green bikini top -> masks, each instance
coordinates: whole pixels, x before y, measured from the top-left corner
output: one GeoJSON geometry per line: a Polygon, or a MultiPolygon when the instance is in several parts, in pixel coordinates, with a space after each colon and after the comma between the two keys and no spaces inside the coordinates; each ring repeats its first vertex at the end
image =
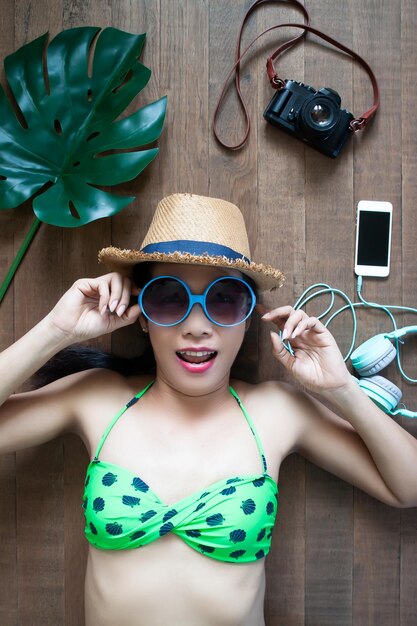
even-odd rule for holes
{"type": "Polygon", "coordinates": [[[125,468],[99,459],[101,448],[114,425],[127,409],[138,401],[152,384],[152,382],[121,409],[108,426],[100,441],[94,458],[88,466],[84,494],[83,506],[86,520],[85,533],[87,539],[94,547],[106,550],[116,550],[138,548],[149,543],[170,532],[176,534],[192,548],[214,559],[229,562],[250,562],[263,558],[270,551],[272,532],[277,510],[278,488],[274,480],[267,472],[267,465],[260,440],[252,422],[235,391],[230,386],[230,391],[241,409],[251,429],[261,457],[263,473],[256,475],[246,475],[222,479],[170,505],[165,504],[144,480],[125,468]]]}

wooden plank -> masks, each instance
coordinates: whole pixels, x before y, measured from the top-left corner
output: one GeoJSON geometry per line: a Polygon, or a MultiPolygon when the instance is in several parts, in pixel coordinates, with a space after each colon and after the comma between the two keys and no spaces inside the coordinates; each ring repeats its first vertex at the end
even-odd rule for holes
{"type": "Polygon", "coordinates": [[[389,625],[399,624],[399,558],[400,548],[398,511],[375,501],[363,494],[357,494],[355,501],[355,534],[354,557],[354,590],[353,605],[354,623],[374,625],[380,624],[389,625]]]}
{"type": "Polygon", "coordinates": [[[73,436],[68,436],[63,439],[64,451],[64,554],[65,574],[64,583],[65,601],[63,622],[67,626],[78,626],[84,624],[84,586],[88,544],[84,536],[84,518],[81,505],[86,468],[89,461],[85,448],[81,440],[73,436]]]}
{"type": "Polygon", "coordinates": [[[401,511],[401,532],[400,555],[400,603],[398,624],[402,626],[412,626],[415,624],[417,612],[416,585],[417,532],[417,515],[416,508],[401,511]]]}
{"type": "MultiPolygon", "coordinates": [[[[81,229],[68,231],[42,226],[0,310],[0,342],[3,347],[13,340],[13,319],[17,338],[51,308],[63,290],[82,274],[98,275],[102,269],[96,262],[97,249],[110,243],[133,248],[141,242],[158,199],[171,192],[188,191],[227,198],[240,206],[246,218],[253,258],[280,267],[288,274],[285,288],[264,298],[265,303],[292,303],[306,285],[323,279],[353,295],[354,206],[359,199],[389,200],[395,205],[391,277],[387,280],[365,280],[363,293],[367,299],[416,305],[414,259],[417,234],[414,215],[416,142],[415,123],[416,8],[411,0],[338,3],[320,0],[310,7],[314,24],[365,56],[377,74],[381,89],[381,110],[372,126],[354,138],[334,162],[265,123],[261,115],[271,95],[264,67],[266,57],[286,35],[274,33],[256,45],[242,68],[242,86],[254,126],[247,146],[237,154],[222,150],[212,137],[211,118],[223,81],[233,62],[238,25],[248,7],[248,2],[144,0],[140,2],[91,2],[4,0],[0,17],[0,51],[4,56],[49,28],[52,36],[64,27],[89,24],[110,25],[132,32],[148,32],[142,59],[153,71],[152,79],[128,110],[168,94],[167,122],[159,143],[160,155],[138,179],[121,186],[121,193],[136,195],[138,199],[112,220],[103,220],[81,229]]],[[[266,624],[279,626],[367,624],[411,626],[415,622],[416,604],[417,509],[399,512],[354,491],[343,483],[295,456],[284,462],[280,477],[280,506],[271,555],[267,559],[266,624]]],[[[0,525],[2,552],[0,563],[0,624],[83,624],[83,584],[86,549],[80,500],[87,457],[81,443],[71,437],[17,455],[16,484],[14,454],[0,458],[0,525]]],[[[285,54],[277,66],[283,76],[335,89],[342,95],[342,105],[358,115],[370,107],[372,95],[366,72],[340,54],[311,43],[285,54]]],[[[239,374],[252,381],[287,377],[270,355],[268,332],[255,319],[246,339],[239,374]]],[[[33,218],[29,203],[17,210],[0,212],[0,265],[5,271],[33,218]]],[[[244,37],[244,44],[274,22],[299,20],[298,13],[279,4],[262,7],[250,21],[244,37]]],[[[223,138],[233,141],[242,131],[238,103],[230,90],[220,119],[223,138]]],[[[110,343],[114,352],[133,355],[141,351],[143,339],[134,327],[115,334],[110,343]]],[[[386,316],[361,311],[358,342],[388,327],[386,316]]],[[[347,348],[351,325],[345,316],[332,327],[342,349],[347,348]]],[[[404,368],[415,376],[415,340],[411,337],[404,348],[404,368]]],[[[417,410],[417,388],[404,384],[405,404],[417,410]]],[[[401,380],[394,363],[383,374],[399,384],[401,380]]],[[[417,436],[417,421],[402,420],[405,427],[417,436]]],[[[110,337],[91,343],[109,349],[110,337]]],[[[405,323],[415,323],[415,317],[405,316],[405,323]]]]}
{"type": "Polygon", "coordinates": [[[160,93],[167,95],[169,102],[164,132],[160,142],[161,156],[159,165],[163,173],[160,191],[160,197],[176,192],[188,192],[205,195],[208,190],[208,154],[207,145],[208,123],[208,106],[207,102],[208,80],[208,8],[204,2],[195,2],[191,0],[176,3],[169,0],[160,0],[160,14],[161,42],[159,79],[160,93]]]}
{"type": "MultiPolygon", "coordinates": [[[[62,442],[55,441],[45,446],[18,452],[16,477],[17,493],[17,525],[18,547],[17,556],[19,595],[19,622],[24,623],[30,620],[39,621],[47,615],[51,620],[59,623],[63,615],[63,545],[62,538],[63,520],[63,465],[62,442]]],[[[16,336],[20,336],[45,314],[57,299],[61,284],[60,267],[61,249],[61,238],[48,227],[42,225],[15,280],[16,304],[16,336]],[[35,277],[42,283],[48,277],[48,286],[39,284],[35,277]]]]}
{"type": "MultiPolygon", "coordinates": [[[[402,143],[401,147],[402,165],[402,273],[403,281],[402,285],[403,303],[408,306],[417,307],[415,265],[415,257],[417,234],[415,215],[415,202],[417,187],[415,174],[417,165],[416,148],[415,116],[413,112],[417,101],[417,92],[415,86],[415,77],[417,54],[417,45],[415,35],[417,24],[417,6],[412,0],[404,0],[401,4],[401,129],[402,143]]],[[[400,625],[410,626],[415,622],[417,613],[416,577],[417,543],[417,508],[401,511],[400,609],[400,625]]],[[[410,337],[402,352],[404,370],[409,376],[417,378],[417,369],[415,365],[415,354],[416,344],[415,337],[410,337]]],[[[407,407],[417,412],[417,387],[403,382],[403,399],[407,407]]],[[[402,425],[416,437],[417,433],[417,420],[402,418],[402,425]]],[[[416,324],[416,315],[403,316],[403,324],[416,324]]]]}
{"type": "Polygon", "coordinates": [[[36,448],[19,452],[18,456],[17,491],[18,500],[17,519],[18,547],[17,553],[19,592],[18,623],[44,624],[56,624],[63,623],[64,587],[64,575],[63,571],[64,555],[63,533],[64,521],[62,457],[62,440],[52,442],[36,448]]]}
{"type": "MultiPolygon", "coordinates": [[[[355,202],[361,199],[390,200],[394,207],[391,274],[388,280],[364,280],[363,294],[368,300],[387,303],[401,302],[402,276],[401,249],[401,139],[399,135],[398,80],[401,70],[400,47],[398,43],[400,36],[400,4],[384,1],[358,6],[353,15],[353,33],[354,49],[367,59],[378,78],[381,91],[381,110],[371,127],[355,140],[355,202]]],[[[354,623],[379,624],[397,624],[399,619],[399,596],[400,584],[398,555],[400,546],[400,512],[380,504],[358,491],[355,498],[354,541],[354,582],[353,615],[354,623]]],[[[354,76],[355,111],[363,112],[369,108],[372,98],[369,80],[364,71],[355,67],[354,76]]],[[[358,342],[376,333],[391,327],[386,316],[379,314],[373,315],[365,312],[361,317],[364,323],[360,327],[358,342]]],[[[398,382],[391,366],[381,374],[398,382]]]]}
{"type": "Polygon", "coordinates": [[[280,472],[279,491],[279,504],[277,521],[275,526],[271,553],[267,556],[266,567],[267,581],[265,603],[265,615],[266,623],[275,626],[304,626],[305,604],[305,529],[306,525],[305,514],[305,462],[303,458],[297,455],[292,455],[285,460],[280,472]]]}
{"type": "MultiPolygon", "coordinates": [[[[124,194],[136,196],[136,200],[112,219],[112,244],[124,248],[139,248],[146,232],[157,204],[163,195],[161,188],[164,171],[171,155],[170,134],[174,112],[173,98],[169,98],[167,116],[161,138],[155,144],[161,150],[155,160],[134,180],[119,187],[124,194]]],[[[154,0],[138,3],[126,3],[114,2],[112,7],[113,21],[117,27],[130,32],[134,26],[137,33],[146,32],[146,41],[140,61],[152,70],[151,79],[143,91],[134,99],[133,104],[135,109],[163,97],[166,93],[160,86],[160,48],[161,24],[159,3],[154,0]]],[[[141,333],[139,326],[135,325],[122,329],[112,336],[112,351],[118,355],[134,357],[142,353],[149,340],[141,333]]]]}
{"type": "MultiPolygon", "coordinates": [[[[32,450],[17,453],[17,525],[18,547],[17,558],[19,593],[19,623],[60,623],[63,619],[64,597],[63,587],[64,579],[64,552],[62,539],[64,514],[63,479],[63,460],[62,441],[56,441],[32,450]]],[[[62,287],[61,267],[62,259],[62,237],[59,229],[42,224],[21,266],[15,280],[16,337],[20,336],[47,313],[59,297],[62,287]]],[[[51,33],[58,33],[62,26],[62,3],[35,3],[28,0],[16,2],[15,20],[16,48],[40,35],[49,29],[51,33]]],[[[19,209],[22,222],[19,227],[19,238],[23,239],[33,218],[31,203],[27,202],[24,208],[19,209]]]]}
{"type": "Polygon", "coordinates": [[[16,494],[14,477],[15,471],[15,454],[10,454],[0,457],[0,544],[2,548],[0,554],[0,578],[1,582],[0,601],[0,624],[17,625],[18,594],[16,564],[16,494]]]}
{"type": "MultiPolygon", "coordinates": [[[[214,138],[212,122],[215,109],[226,79],[235,61],[238,30],[248,7],[243,0],[232,3],[226,3],[216,0],[209,4],[210,31],[209,50],[209,141],[209,195],[225,199],[239,206],[245,219],[252,256],[256,256],[255,249],[257,237],[258,211],[256,186],[252,182],[256,180],[257,164],[257,120],[259,113],[257,106],[257,95],[258,83],[256,51],[242,62],[241,73],[241,89],[252,119],[252,128],[248,142],[242,150],[232,152],[222,147],[214,138]]],[[[225,144],[236,144],[242,139],[244,132],[244,124],[234,85],[233,79],[229,84],[219,115],[217,125],[220,138],[225,144]]],[[[254,318],[232,372],[234,376],[254,382],[259,375],[258,321],[254,318]]],[[[242,44],[242,50],[257,35],[257,19],[255,14],[245,28],[242,44]]]]}
{"type": "MultiPolygon", "coordinates": [[[[258,46],[256,79],[258,86],[258,100],[255,114],[258,130],[257,153],[258,166],[256,175],[258,228],[254,257],[281,269],[286,275],[286,282],[280,290],[263,296],[262,301],[269,307],[293,303],[295,294],[302,289],[305,277],[305,199],[303,191],[305,169],[303,144],[266,122],[262,115],[274,94],[265,71],[266,59],[280,44],[301,32],[295,29],[274,30],[263,36],[258,46]]],[[[280,495],[278,520],[274,533],[272,550],[267,560],[267,584],[265,604],[266,623],[294,626],[304,624],[305,596],[305,463],[302,458],[294,456],[284,462],[279,478],[280,495]]],[[[260,324],[259,335],[259,368],[261,380],[271,379],[288,380],[290,375],[272,357],[269,331],[270,325],[260,324]]],[[[258,34],[275,24],[303,21],[303,15],[292,7],[286,7],[284,2],[275,5],[262,7],[258,14],[258,34]]],[[[302,81],[304,77],[304,45],[300,44],[274,62],[278,75],[302,81]]]]}
{"type": "MultiPolygon", "coordinates": [[[[306,608],[305,623],[338,626],[351,624],[352,570],[352,534],[353,528],[352,487],[309,464],[306,471],[306,608]]],[[[309,148],[305,148],[306,242],[306,286],[315,283],[326,283],[351,294],[353,266],[353,143],[347,143],[340,155],[334,160],[309,148]]],[[[353,102],[352,89],[352,60],[316,37],[309,36],[305,54],[305,82],[317,89],[329,87],[337,91],[342,99],[341,107],[350,110],[353,102]]],[[[311,7],[311,18],[314,25],[349,47],[352,47],[352,31],[345,26],[351,21],[353,8],[350,3],[334,3],[329,0],[320,0],[311,7]]],[[[345,318],[336,320],[331,329],[341,349],[346,347],[351,326],[345,318]]],[[[312,314],[324,311],[330,298],[325,298],[306,307],[312,314]]]]}
{"type": "MultiPolygon", "coordinates": [[[[16,500],[15,477],[15,454],[0,456],[0,545],[2,546],[0,560],[0,623],[13,625],[17,623],[18,590],[17,583],[16,558],[16,500]]],[[[0,215],[0,280],[3,280],[14,258],[15,210],[1,210],[0,215]]],[[[6,56],[14,51],[14,30],[13,25],[15,4],[14,0],[6,0],[2,5],[2,9],[0,13],[0,57],[2,61],[6,56]]],[[[4,349],[14,341],[14,287],[12,283],[0,307],[0,349],[4,349]]],[[[6,82],[2,66],[1,74],[2,84],[6,82]]]]}
{"type": "MultiPolygon", "coordinates": [[[[84,582],[87,552],[87,543],[84,537],[84,518],[81,506],[83,486],[88,459],[83,444],[69,435],[64,442],[65,521],[65,623],[72,626],[84,623],[84,582]]],[[[98,250],[111,243],[111,219],[100,219],[81,228],[68,229],[63,232],[63,289],[67,289],[76,279],[85,276],[96,276],[108,271],[97,263],[98,250]]],[[[73,2],[64,4],[63,19],[63,28],[72,28],[78,26],[94,25],[103,28],[109,26],[120,27],[117,19],[113,20],[112,11],[115,3],[98,3],[73,2]]],[[[110,351],[111,339],[109,335],[88,342],[88,344],[106,351],[110,351]]],[[[113,193],[125,193],[121,185],[110,190],[113,193]]],[[[134,29],[128,29],[131,33],[134,29]]]]}

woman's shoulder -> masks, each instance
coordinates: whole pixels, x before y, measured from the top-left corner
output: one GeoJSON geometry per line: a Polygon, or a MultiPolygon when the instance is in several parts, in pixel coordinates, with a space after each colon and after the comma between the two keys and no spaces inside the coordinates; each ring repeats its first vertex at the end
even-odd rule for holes
{"type": "Polygon", "coordinates": [[[84,441],[95,441],[96,435],[105,428],[110,418],[115,414],[152,380],[150,376],[137,376],[127,377],[115,371],[103,368],[95,368],[72,374],[50,385],[61,385],[62,392],[70,405],[75,421],[75,431],[83,437],[84,441]]]}
{"type": "Polygon", "coordinates": [[[94,403],[106,401],[106,398],[118,399],[122,402],[127,401],[150,382],[151,376],[137,376],[127,377],[113,370],[102,368],[92,368],[67,375],[31,392],[35,397],[60,399],[69,403],[77,415],[83,408],[94,403]]]}
{"type": "Polygon", "coordinates": [[[271,465],[272,471],[279,472],[274,463],[279,463],[287,456],[295,451],[300,435],[304,426],[302,417],[305,394],[295,386],[283,381],[270,380],[255,384],[251,384],[238,380],[232,380],[231,384],[241,400],[243,405],[250,416],[263,443],[264,449],[268,459],[268,465],[271,465]]]}
{"type": "Polygon", "coordinates": [[[67,380],[67,385],[74,387],[83,395],[90,396],[94,396],[98,393],[102,396],[114,395],[120,393],[126,397],[128,401],[131,396],[136,394],[152,381],[153,377],[149,375],[140,375],[126,376],[114,370],[103,368],[94,368],[65,377],[73,380],[67,380]]]}
{"type": "Polygon", "coordinates": [[[254,419],[258,419],[275,427],[278,422],[285,425],[291,424],[291,428],[304,428],[306,419],[311,412],[312,404],[311,405],[312,398],[305,392],[296,386],[286,382],[273,380],[252,384],[238,380],[232,380],[231,385],[235,390],[245,407],[254,419]]]}
{"type": "Polygon", "coordinates": [[[237,379],[233,379],[230,384],[242,400],[258,401],[263,403],[268,402],[273,402],[290,401],[295,402],[303,397],[303,392],[289,383],[283,381],[271,380],[265,381],[258,383],[250,383],[237,379]]]}

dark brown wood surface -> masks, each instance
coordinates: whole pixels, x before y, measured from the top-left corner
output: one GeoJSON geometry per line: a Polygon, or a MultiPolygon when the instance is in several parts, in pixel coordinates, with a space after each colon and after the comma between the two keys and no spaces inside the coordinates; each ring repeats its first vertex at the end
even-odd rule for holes
{"type": "MultiPolygon", "coordinates": [[[[0,59],[48,30],[53,37],[64,28],[86,25],[112,26],[135,33],[148,33],[142,59],[153,71],[149,84],[128,110],[167,94],[168,109],[158,157],[140,177],[119,189],[138,198],[112,220],[101,220],[80,229],[62,229],[42,224],[0,308],[0,348],[20,337],[44,315],[77,277],[101,273],[96,260],[97,249],[112,243],[121,247],[136,247],[142,239],[157,201],[168,193],[184,191],[227,198],[240,206],[246,218],[253,257],[284,269],[288,281],[276,296],[265,296],[265,303],[294,303],[305,287],[316,282],[326,282],[354,297],[355,289],[353,266],[356,203],[362,199],[391,201],[394,207],[391,277],[364,281],[364,298],[382,303],[417,306],[416,252],[417,138],[416,132],[417,10],[414,0],[360,0],[306,2],[313,25],[351,47],[369,62],[379,81],[382,105],[375,121],[364,133],[354,136],[337,160],[331,160],[267,124],[261,115],[272,94],[265,72],[265,57],[289,35],[275,30],[256,43],[242,66],[242,89],[251,115],[252,129],[248,144],[239,152],[224,151],[213,138],[211,120],[223,82],[232,64],[239,24],[250,3],[245,0],[36,0],[1,0],[0,15],[0,59]]],[[[340,626],[345,625],[412,626],[417,623],[417,509],[398,511],[376,501],[294,455],[285,461],[280,476],[280,507],[271,555],[267,558],[266,626],[340,626]]],[[[0,457],[0,625],[5,626],[83,625],[83,580],[86,555],[81,498],[87,455],[77,438],[66,437],[39,447],[0,457]]],[[[349,58],[313,37],[284,55],[278,64],[281,76],[335,89],[342,95],[342,106],[360,116],[372,103],[372,89],[365,71],[349,58]]],[[[255,319],[245,344],[243,375],[251,381],[288,378],[271,357],[268,333],[255,319]]],[[[33,218],[30,200],[18,209],[0,211],[0,280],[4,276],[33,218]]],[[[267,5],[253,14],[244,33],[243,47],[262,30],[278,22],[303,21],[299,12],[279,2],[267,5]]],[[[244,127],[235,92],[229,89],[219,121],[220,134],[227,143],[240,139],[244,127]]],[[[384,313],[359,311],[358,341],[391,328],[384,313]]],[[[131,355],[141,350],[141,339],[136,329],[127,329],[112,337],[111,346],[116,353],[131,355]]],[[[403,387],[405,404],[417,412],[417,389],[401,380],[394,363],[383,374],[403,387]]],[[[347,315],[331,326],[343,351],[349,347],[351,322],[347,315]]],[[[403,350],[405,370],[416,377],[416,339],[411,336],[403,350]]],[[[417,421],[402,419],[403,426],[417,436],[417,421]]],[[[400,325],[417,323],[414,315],[398,317],[400,325]]],[[[111,347],[107,337],[94,343],[106,349],[111,347]]]]}

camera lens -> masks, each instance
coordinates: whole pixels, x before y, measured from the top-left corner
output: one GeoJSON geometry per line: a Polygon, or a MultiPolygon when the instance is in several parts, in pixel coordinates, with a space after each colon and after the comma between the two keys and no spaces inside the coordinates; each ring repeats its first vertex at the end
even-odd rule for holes
{"type": "Polygon", "coordinates": [[[315,94],[314,96],[305,102],[300,112],[300,123],[303,127],[305,132],[310,135],[321,135],[328,134],[335,126],[338,122],[340,117],[340,109],[337,103],[325,96],[315,94]]]}
{"type": "Polygon", "coordinates": [[[312,123],[317,125],[321,127],[329,124],[333,116],[331,111],[328,106],[321,103],[316,103],[310,111],[310,115],[312,123]]]}

